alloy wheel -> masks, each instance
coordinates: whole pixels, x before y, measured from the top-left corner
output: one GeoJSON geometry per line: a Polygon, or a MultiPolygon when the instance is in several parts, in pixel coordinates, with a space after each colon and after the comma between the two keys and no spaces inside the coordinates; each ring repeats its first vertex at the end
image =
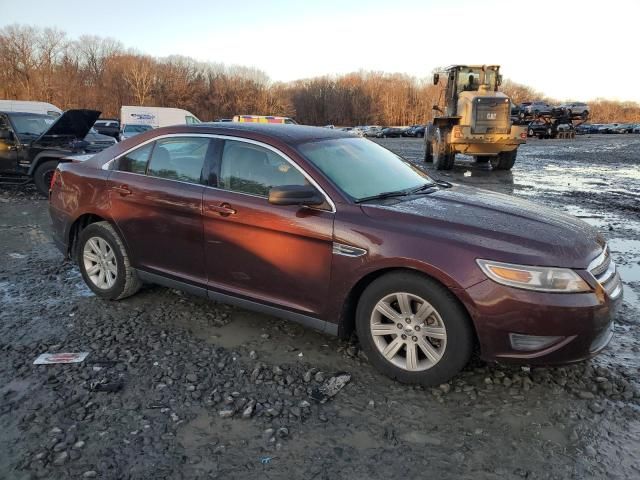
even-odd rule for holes
{"type": "Polygon", "coordinates": [[[398,367],[408,371],[421,371],[429,369],[438,363],[442,358],[446,349],[447,337],[446,329],[443,321],[436,309],[426,300],[416,295],[404,292],[397,292],[388,295],[377,302],[370,317],[370,331],[375,345],[380,353],[388,361],[398,367]]]}
{"type": "Polygon", "coordinates": [[[105,290],[112,288],[116,281],[118,271],[115,253],[113,248],[104,238],[98,237],[90,237],[84,246],[83,253],[83,262],[85,271],[88,277],[97,288],[105,290]]]}

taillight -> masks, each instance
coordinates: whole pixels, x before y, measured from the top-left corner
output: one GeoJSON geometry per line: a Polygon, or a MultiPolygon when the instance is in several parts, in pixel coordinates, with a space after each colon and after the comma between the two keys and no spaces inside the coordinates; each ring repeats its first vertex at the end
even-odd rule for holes
{"type": "Polygon", "coordinates": [[[463,135],[461,129],[459,128],[461,127],[455,126],[453,128],[453,137],[456,138],[463,138],[463,135]]]}
{"type": "Polygon", "coordinates": [[[520,135],[520,136],[522,139],[526,139],[527,137],[527,133],[523,132],[520,135]]]}
{"type": "Polygon", "coordinates": [[[53,173],[50,184],[50,186],[49,190],[52,190],[55,183],[57,179],[58,175],[58,171],[56,168],[53,173]]]}

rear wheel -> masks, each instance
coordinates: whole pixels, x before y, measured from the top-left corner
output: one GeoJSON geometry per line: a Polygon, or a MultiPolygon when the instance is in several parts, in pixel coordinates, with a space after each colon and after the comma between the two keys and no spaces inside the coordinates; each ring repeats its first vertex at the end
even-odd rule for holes
{"type": "Polygon", "coordinates": [[[511,170],[515,162],[517,155],[517,149],[512,151],[499,153],[496,157],[490,157],[491,166],[493,170],[511,170]]]}
{"type": "Polygon", "coordinates": [[[108,222],[103,221],[91,224],[81,231],[76,250],[77,260],[83,279],[90,289],[98,296],[111,300],[123,299],[136,293],[140,287],[141,283],[135,271],[132,267],[123,243],[116,231],[108,222]]]}
{"type": "Polygon", "coordinates": [[[397,272],[382,276],[367,287],[359,300],[356,315],[356,328],[360,342],[371,363],[384,374],[402,382],[436,386],[451,379],[468,363],[473,348],[473,332],[466,312],[452,294],[443,286],[431,279],[415,273],[397,272]]]}
{"type": "Polygon", "coordinates": [[[35,170],[33,176],[33,180],[36,187],[39,192],[46,196],[48,196],[51,181],[56,168],[58,164],[58,160],[51,160],[41,163],[35,170]]]}

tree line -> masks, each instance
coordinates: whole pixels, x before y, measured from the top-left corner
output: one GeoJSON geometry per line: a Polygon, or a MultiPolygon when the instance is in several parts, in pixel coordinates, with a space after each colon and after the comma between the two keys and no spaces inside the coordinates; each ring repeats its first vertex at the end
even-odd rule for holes
{"type": "MultiPolygon", "coordinates": [[[[442,87],[432,85],[431,79],[420,79],[405,74],[363,71],[337,76],[325,76],[286,82],[273,82],[259,69],[199,61],[183,56],[156,58],[128,49],[118,40],[89,35],[72,40],[62,30],[19,25],[11,25],[0,29],[0,98],[45,101],[64,109],[89,108],[102,111],[102,117],[118,117],[120,105],[140,105],[185,108],[206,121],[242,114],[279,115],[293,117],[300,123],[314,125],[405,125],[426,123],[432,119],[432,106],[440,101],[442,87]]],[[[640,104],[605,100],[590,101],[592,121],[596,123],[640,121],[640,104]]],[[[502,89],[516,103],[536,98],[555,102],[527,86],[506,80],[502,89]]]]}

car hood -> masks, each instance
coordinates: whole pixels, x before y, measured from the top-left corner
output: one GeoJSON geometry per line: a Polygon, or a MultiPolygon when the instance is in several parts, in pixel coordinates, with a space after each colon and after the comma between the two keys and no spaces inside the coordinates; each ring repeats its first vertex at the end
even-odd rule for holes
{"type": "Polygon", "coordinates": [[[441,242],[477,252],[477,258],[529,265],[550,266],[584,269],[602,250],[605,240],[598,231],[586,223],[572,216],[516,197],[474,188],[455,185],[451,188],[438,190],[434,193],[416,196],[411,199],[388,199],[386,204],[363,204],[362,209],[367,216],[396,224],[396,230],[403,230],[410,235],[421,235],[427,240],[431,237],[441,242]]]}
{"type": "Polygon", "coordinates": [[[39,141],[46,138],[65,136],[72,137],[79,139],[83,139],[89,132],[94,123],[99,117],[101,112],[92,110],[79,109],[77,110],[67,110],[44,132],[40,136],[36,141],[39,141]]]}

